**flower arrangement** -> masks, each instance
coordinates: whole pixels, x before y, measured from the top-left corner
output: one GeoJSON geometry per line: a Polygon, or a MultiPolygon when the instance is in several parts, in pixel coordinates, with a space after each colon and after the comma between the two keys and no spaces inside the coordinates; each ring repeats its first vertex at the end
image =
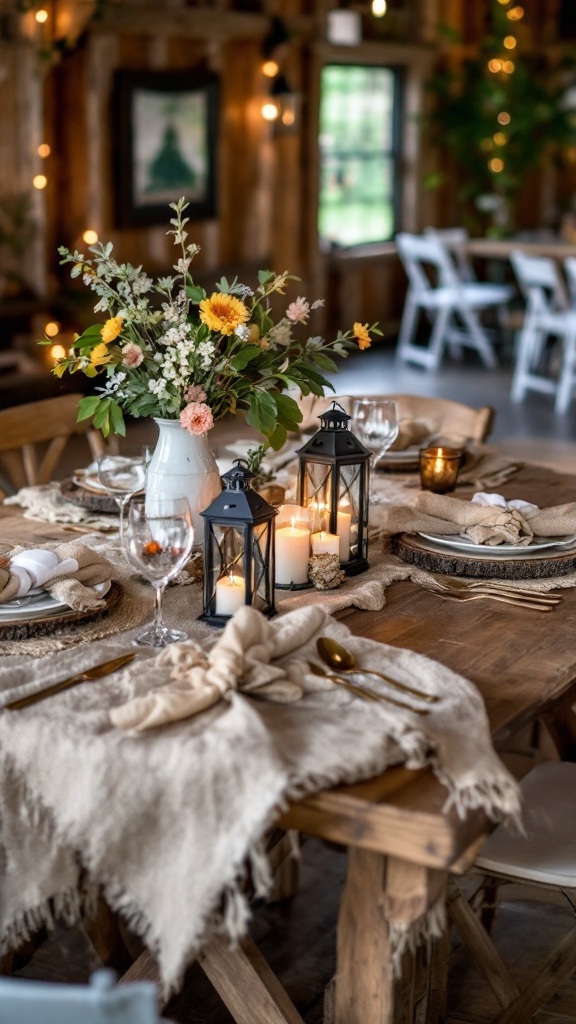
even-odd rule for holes
{"type": "Polygon", "coordinates": [[[211,296],[193,282],[189,267],[199,248],[187,242],[185,211],[188,205],[183,198],[169,206],[174,212],[169,231],[182,252],[174,267],[176,274],[151,280],[140,267],[117,263],[112,256],[112,243],[91,245],[92,259],[61,246],[62,263],[72,263],[71,277],[82,275],[84,283],[99,297],[94,310],[109,316],[104,324],[93,324],[77,337],[68,355],[57,361],[52,371],[58,376],[79,371],[90,377],[103,376],[105,384],[80,402],[78,420],[91,418],[104,435],[125,433],[124,412],[139,417],[179,419],[184,429],[202,435],[227,413],[242,413],[249,424],[262,433],[273,448],[281,448],[289,430],[296,430],[302,417],[297,401],[285,392],[292,389],[321,396],[331,386],[322,373],[338,369],[333,356],[345,357],[351,349],[370,347],[370,332],[381,333],[375,325],[355,323],[352,329],[327,342],[321,336],[298,339],[296,329],[307,323],[312,310],[324,303],[299,297],[287,305],[284,315],[274,323],[270,297],[284,294],[289,281],[299,280],[286,272],[259,271],[256,292],[234,279],[231,283],[222,277],[211,296]]]}

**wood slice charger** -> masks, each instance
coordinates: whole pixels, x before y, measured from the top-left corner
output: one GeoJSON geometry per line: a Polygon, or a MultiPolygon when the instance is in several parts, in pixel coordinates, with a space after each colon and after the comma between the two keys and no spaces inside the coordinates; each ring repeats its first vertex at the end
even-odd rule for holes
{"type": "Polygon", "coordinates": [[[71,479],[65,479],[60,482],[60,490],[63,497],[66,501],[91,511],[119,515],[119,510],[118,505],[114,499],[108,495],[91,492],[78,485],[71,479]]]}
{"type": "Polygon", "coordinates": [[[4,619],[0,620],[0,640],[22,640],[34,637],[41,637],[60,633],[69,626],[89,620],[93,621],[102,616],[109,613],[118,603],[123,593],[121,585],[117,581],[112,581],[111,586],[103,598],[104,604],[102,608],[79,611],[68,608],[64,608],[58,613],[28,620],[14,620],[4,619]]]}
{"type": "Polygon", "coordinates": [[[496,558],[470,555],[460,552],[433,548],[429,542],[415,535],[399,534],[392,537],[392,551],[404,561],[427,571],[448,575],[492,579],[523,580],[562,576],[576,571],[576,549],[568,552],[557,549],[546,549],[540,553],[534,552],[530,557],[496,558]]]}

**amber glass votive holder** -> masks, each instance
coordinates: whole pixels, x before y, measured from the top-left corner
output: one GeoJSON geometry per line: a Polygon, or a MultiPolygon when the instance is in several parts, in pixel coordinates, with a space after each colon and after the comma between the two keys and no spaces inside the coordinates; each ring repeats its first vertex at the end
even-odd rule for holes
{"type": "Polygon", "coordinates": [[[462,458],[462,450],[441,446],[421,449],[419,461],[421,485],[422,489],[441,494],[454,491],[462,458]]]}

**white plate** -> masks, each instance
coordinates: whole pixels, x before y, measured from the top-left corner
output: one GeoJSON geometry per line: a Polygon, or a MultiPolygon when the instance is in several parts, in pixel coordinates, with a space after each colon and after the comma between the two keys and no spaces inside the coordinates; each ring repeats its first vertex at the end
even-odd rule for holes
{"type": "Polygon", "coordinates": [[[86,474],[81,476],[76,475],[72,476],[72,482],[77,486],[89,492],[92,492],[103,495],[109,494],[105,487],[101,484],[97,476],[90,475],[86,474]]]}
{"type": "MultiPolygon", "coordinates": [[[[66,602],[50,595],[46,590],[40,590],[9,602],[0,605],[0,619],[14,621],[30,620],[54,614],[69,607],[66,602]]],[[[92,588],[99,597],[103,597],[110,589],[111,581],[106,581],[96,585],[92,588]]]]}
{"type": "Polygon", "coordinates": [[[535,538],[527,545],[522,546],[509,544],[502,544],[491,546],[474,543],[471,539],[458,535],[431,535],[421,532],[417,535],[435,544],[455,550],[462,550],[470,553],[500,557],[501,556],[511,557],[509,556],[521,557],[526,554],[536,553],[545,549],[563,547],[568,548],[576,543],[576,535],[564,539],[552,538],[535,538]]]}
{"type": "Polygon", "coordinates": [[[388,451],[378,458],[378,462],[391,461],[411,461],[419,462],[419,448],[409,447],[403,450],[398,450],[388,451]]]}

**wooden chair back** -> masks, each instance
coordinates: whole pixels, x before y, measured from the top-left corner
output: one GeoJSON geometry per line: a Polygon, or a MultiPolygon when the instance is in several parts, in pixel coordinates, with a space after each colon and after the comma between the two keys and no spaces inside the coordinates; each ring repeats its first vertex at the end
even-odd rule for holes
{"type": "Polygon", "coordinates": [[[50,481],[69,441],[75,435],[85,434],[91,457],[95,458],[106,450],[101,434],[90,427],[90,421],[77,422],[78,404],[82,394],[68,394],[58,397],[25,404],[0,411],[0,494],[26,486],[44,484],[50,481]]]}

